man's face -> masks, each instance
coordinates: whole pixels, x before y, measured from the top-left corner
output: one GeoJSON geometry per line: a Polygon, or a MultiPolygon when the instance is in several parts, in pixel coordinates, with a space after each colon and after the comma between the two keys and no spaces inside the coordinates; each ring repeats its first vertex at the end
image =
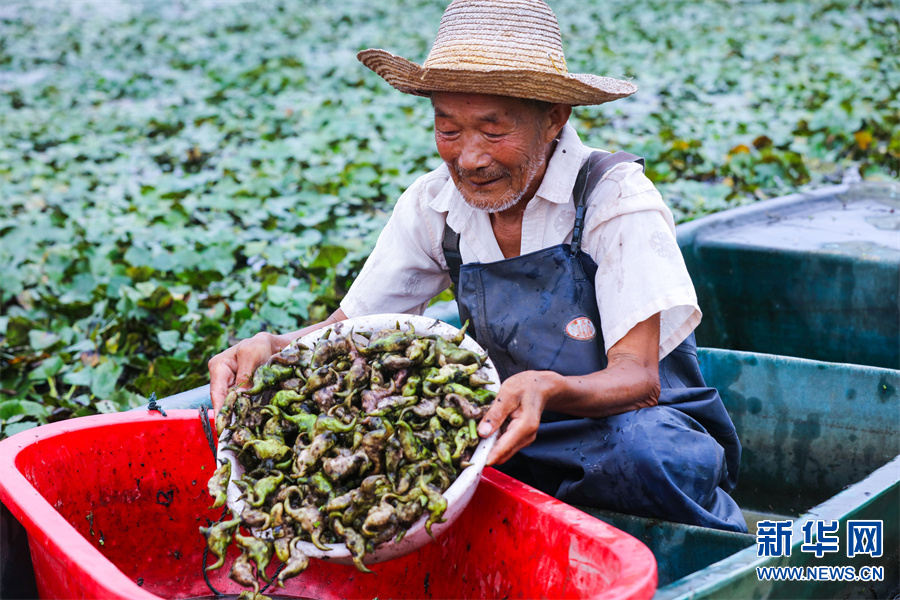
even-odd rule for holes
{"type": "Polygon", "coordinates": [[[544,175],[553,139],[563,124],[556,127],[551,114],[519,99],[492,95],[437,92],[432,94],[435,117],[435,136],[438,152],[449,168],[453,181],[467,203],[476,208],[490,212],[499,212],[514,206],[522,199],[529,200],[537,190],[544,175]]]}

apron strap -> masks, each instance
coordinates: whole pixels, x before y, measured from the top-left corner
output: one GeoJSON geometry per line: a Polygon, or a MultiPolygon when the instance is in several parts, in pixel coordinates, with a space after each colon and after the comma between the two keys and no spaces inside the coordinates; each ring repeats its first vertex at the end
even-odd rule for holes
{"type": "Polygon", "coordinates": [[[462,263],[461,253],[459,248],[460,234],[452,230],[445,222],[442,244],[445,260],[447,262],[451,279],[454,284],[458,286],[459,280],[459,274],[462,263]]]}
{"type": "Polygon", "coordinates": [[[587,198],[606,173],[619,164],[627,162],[638,162],[644,171],[644,159],[635,155],[621,151],[613,153],[602,151],[594,151],[588,157],[579,172],[573,190],[576,212],[574,227],[570,248],[570,254],[575,255],[580,247],[583,233],[586,208],[585,202],[587,198]]]}
{"type": "MultiPolygon", "coordinates": [[[[622,151],[611,153],[604,151],[594,151],[589,156],[579,171],[573,191],[576,209],[576,215],[571,245],[571,253],[574,255],[580,247],[584,224],[585,206],[585,199],[596,186],[605,174],[618,164],[626,162],[636,162],[640,164],[643,171],[645,163],[644,159],[635,155],[622,151]]],[[[459,246],[460,240],[460,233],[454,231],[445,223],[442,245],[445,259],[448,265],[449,274],[454,284],[458,284],[460,267],[463,263],[459,246]]]]}

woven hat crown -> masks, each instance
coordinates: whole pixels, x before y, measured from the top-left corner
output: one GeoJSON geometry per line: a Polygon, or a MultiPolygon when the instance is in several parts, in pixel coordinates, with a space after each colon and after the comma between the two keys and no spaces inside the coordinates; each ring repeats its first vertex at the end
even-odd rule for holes
{"type": "Polygon", "coordinates": [[[356,54],[359,60],[398,90],[413,95],[428,96],[433,92],[454,92],[491,94],[578,105],[599,104],[625,97],[638,89],[632,82],[589,74],[569,73],[564,56],[559,26],[554,14],[543,0],[454,0],[443,15],[434,44],[424,64],[420,65],[380,49],[367,49],[356,54]]]}
{"type": "Polygon", "coordinates": [[[567,70],[558,23],[554,13],[544,2],[529,0],[456,0],[444,12],[432,50],[422,67],[429,69],[449,69],[481,71],[506,70],[533,70],[547,73],[566,74],[567,70]]]}

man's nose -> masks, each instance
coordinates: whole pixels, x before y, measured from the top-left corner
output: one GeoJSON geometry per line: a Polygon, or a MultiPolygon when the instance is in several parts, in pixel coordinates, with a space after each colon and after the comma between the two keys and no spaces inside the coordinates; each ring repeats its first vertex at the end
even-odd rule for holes
{"type": "Polygon", "coordinates": [[[458,161],[459,166],[469,171],[473,171],[491,166],[492,158],[488,152],[486,152],[482,145],[476,142],[471,142],[463,144],[458,161]]]}

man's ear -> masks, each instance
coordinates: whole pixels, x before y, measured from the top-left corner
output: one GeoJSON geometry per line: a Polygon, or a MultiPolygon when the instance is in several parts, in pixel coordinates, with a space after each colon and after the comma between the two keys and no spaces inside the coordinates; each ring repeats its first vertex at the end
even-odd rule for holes
{"type": "Polygon", "coordinates": [[[544,143],[548,143],[557,137],[567,122],[571,114],[572,109],[571,105],[558,103],[553,105],[547,113],[548,125],[544,136],[548,136],[544,143]]]}

